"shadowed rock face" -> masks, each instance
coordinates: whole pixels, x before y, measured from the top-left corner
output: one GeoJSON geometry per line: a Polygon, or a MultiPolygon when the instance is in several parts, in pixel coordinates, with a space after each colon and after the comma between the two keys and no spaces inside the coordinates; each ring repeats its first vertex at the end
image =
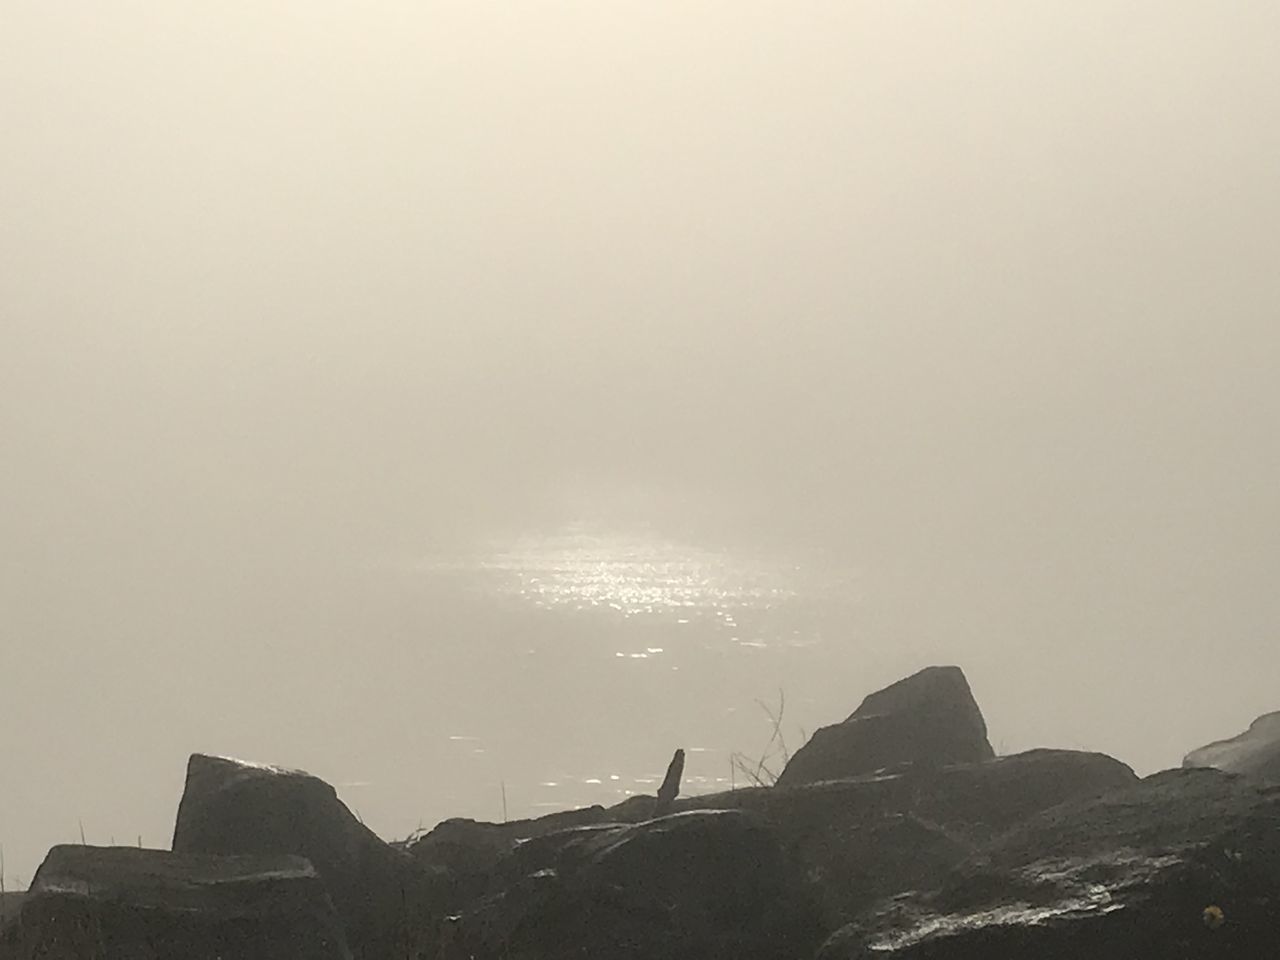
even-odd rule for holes
{"type": "Polygon", "coordinates": [[[1183,760],[1183,767],[1211,767],[1230,772],[1276,780],[1280,780],[1280,710],[1258,717],[1246,731],[1232,738],[1206,745],[1191,752],[1183,760]]]}
{"type": "Polygon", "coordinates": [[[18,914],[25,896],[25,892],[17,892],[9,891],[0,894],[0,931],[1,933],[18,914]]]}
{"type": "Polygon", "coordinates": [[[323,880],[344,923],[349,943],[359,956],[383,956],[393,949],[408,921],[407,913],[416,909],[426,895],[424,879],[407,854],[392,848],[361,824],[337,796],[333,786],[304,772],[198,754],[191,756],[172,843],[175,853],[244,854],[286,853],[307,857],[323,880]]]}
{"type": "Polygon", "coordinates": [[[1117,960],[1162,960],[1169,957],[1263,957],[1273,955],[1280,916],[1280,788],[1210,770],[1168,771],[1098,797],[1061,804],[1019,824],[952,871],[935,890],[882,901],[831,937],[820,953],[821,960],[907,960],[974,960],[996,957],[1117,960]],[[1224,923],[1206,923],[1205,909],[1221,909],[1224,923]]]}
{"type": "Polygon", "coordinates": [[[522,843],[548,834],[605,821],[608,817],[603,806],[593,806],[579,810],[561,811],[543,817],[498,823],[482,822],[464,818],[454,818],[441,822],[428,832],[402,844],[421,867],[440,881],[441,897],[440,909],[451,912],[459,911],[467,902],[486,894],[496,867],[522,843]]]}
{"type": "Polygon", "coordinates": [[[954,666],[930,667],[866,697],[856,711],[842,723],[820,729],[789,761],[778,781],[779,785],[793,785],[853,777],[906,764],[931,765],[975,762],[994,758],[983,717],[961,669],[954,666]]]}
{"type": "Polygon", "coordinates": [[[153,958],[157,960],[277,960],[282,957],[305,957],[320,960],[351,960],[342,929],[324,885],[310,863],[300,857],[280,855],[223,857],[126,848],[67,846],[53,847],[34,879],[18,924],[10,931],[12,951],[5,956],[65,958],[153,958]]]}
{"type": "Polygon", "coordinates": [[[810,955],[822,933],[816,910],[769,827],[741,811],[705,811],[685,812],[630,825],[610,824],[585,827],[535,838],[514,852],[509,868],[510,884],[468,910],[461,923],[467,952],[479,960],[567,960],[581,958],[645,957],[654,960],[685,960],[692,957],[744,960],[787,960],[810,955]]]}
{"type": "Polygon", "coordinates": [[[1036,750],[981,763],[910,769],[903,773],[871,776],[792,787],[754,788],[681,800],[680,808],[736,808],[749,811],[774,828],[786,851],[813,884],[827,923],[835,927],[880,897],[934,887],[947,872],[987,842],[1030,817],[1067,800],[1087,798],[1139,782],[1129,766],[1102,754],[1063,750],[1036,750]]]}
{"type": "MultiPolygon", "coordinates": [[[[882,897],[909,891],[931,889],[955,866],[992,838],[1029,817],[1066,800],[1094,796],[1138,781],[1128,766],[1102,754],[1057,750],[1037,750],[982,763],[908,769],[904,772],[790,787],[755,788],[677,799],[677,811],[739,811],[770,832],[781,846],[798,895],[812,900],[819,907],[818,927],[833,930],[882,897]]],[[[574,888],[563,888],[556,879],[576,873],[600,837],[621,835],[619,827],[653,820],[654,797],[633,797],[609,809],[591,808],[506,824],[447,821],[409,846],[416,857],[447,880],[449,912],[474,914],[480,900],[554,891],[563,903],[574,888]]],[[[677,861],[668,861],[668,869],[683,870],[677,861]]],[[[490,910],[488,916],[511,916],[490,910]]]]}

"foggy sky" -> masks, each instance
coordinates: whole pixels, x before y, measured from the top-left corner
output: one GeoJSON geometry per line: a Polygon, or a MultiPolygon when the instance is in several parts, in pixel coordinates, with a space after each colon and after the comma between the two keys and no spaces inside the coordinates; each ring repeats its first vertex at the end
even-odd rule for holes
{"type": "Polygon", "coordinates": [[[1270,2],[868,3],[332,2],[2,2],[0,17],[0,828],[12,871],[25,874],[84,817],[123,832],[171,822],[186,753],[217,748],[327,772],[362,754],[397,755],[400,724],[435,725],[476,678],[404,677],[391,647],[360,653],[352,637],[390,635],[402,617],[372,572],[493,533],[554,523],[614,489],[642,490],[659,522],[688,536],[833,547],[865,571],[868,610],[858,628],[883,659],[837,683],[806,723],[842,718],[868,690],[926,662],[961,662],[997,737],[1019,748],[1044,744],[1107,750],[1147,772],[1280,706],[1275,570],[1280,569],[1280,312],[1280,6],[1270,2]]]}

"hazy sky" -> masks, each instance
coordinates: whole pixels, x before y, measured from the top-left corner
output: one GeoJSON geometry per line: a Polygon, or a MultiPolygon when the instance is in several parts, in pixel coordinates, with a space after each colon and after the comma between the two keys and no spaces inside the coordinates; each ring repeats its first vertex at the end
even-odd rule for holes
{"type": "MultiPolygon", "coordinates": [[[[1280,537],[1280,3],[1257,2],[551,2],[225,2],[0,0],[0,840],[23,875],[83,817],[120,831],[169,829],[186,753],[200,748],[290,752],[256,759],[342,768],[336,757],[397,753],[396,724],[435,716],[385,712],[388,691],[443,703],[482,677],[405,677],[349,639],[402,621],[368,571],[489,534],[551,523],[624,486],[653,505],[654,521],[697,537],[833,547],[866,572],[866,642],[897,650],[874,680],[939,659],[965,665],[994,731],[1014,745],[1095,746],[1149,770],[1280,705],[1280,537]]],[[[813,708],[816,723],[843,717],[870,687],[853,665],[843,695],[813,708]]]]}

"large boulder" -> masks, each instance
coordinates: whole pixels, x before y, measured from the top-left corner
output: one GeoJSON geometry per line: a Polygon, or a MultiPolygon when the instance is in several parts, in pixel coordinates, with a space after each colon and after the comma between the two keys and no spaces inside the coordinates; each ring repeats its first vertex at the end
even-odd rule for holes
{"type": "Polygon", "coordinates": [[[556,812],[542,817],[495,823],[465,818],[452,818],[441,822],[428,832],[411,838],[400,845],[437,881],[443,897],[441,907],[447,911],[458,911],[468,902],[488,892],[491,876],[501,861],[525,841],[576,827],[601,823],[609,818],[603,806],[596,805],[586,808],[556,812]]]}
{"type": "Polygon", "coordinates": [[[956,666],[931,666],[866,697],[859,708],[842,723],[818,729],[810,740],[793,755],[778,779],[778,785],[793,785],[846,778],[907,765],[928,766],[983,761],[995,756],[988,739],[985,722],[962,671],[956,666]]]}
{"type": "Polygon", "coordinates": [[[1212,770],[1171,770],[1098,797],[1061,804],[1018,825],[952,871],[933,890],[882,901],[831,937],[820,952],[821,960],[957,960],[997,957],[1031,957],[1048,960],[1088,957],[1097,960],[1162,960],[1169,957],[1261,957],[1273,955],[1280,922],[1280,788],[1212,770]]]}
{"type": "Polygon", "coordinates": [[[913,807],[919,815],[962,831],[975,842],[984,842],[1035,815],[1068,800],[1082,800],[1138,783],[1139,779],[1129,766],[1110,756],[1098,752],[1039,748],[979,763],[955,765],[935,770],[928,768],[912,769],[902,776],[911,787],[913,807]]]}
{"type": "Polygon", "coordinates": [[[1256,719],[1246,731],[1232,738],[1212,743],[1192,751],[1183,760],[1183,767],[1211,767],[1230,772],[1280,780],[1280,711],[1264,714],[1256,719]]]}
{"type": "Polygon", "coordinates": [[[339,799],[332,785],[305,772],[197,754],[190,757],[173,840],[173,851],[183,853],[234,854],[294,854],[307,858],[320,874],[346,927],[347,940],[359,956],[386,957],[416,935],[414,929],[430,895],[424,875],[407,854],[391,847],[363,825],[339,799]]]}
{"type": "Polygon", "coordinates": [[[1038,750],[977,764],[911,767],[896,772],[791,787],[751,788],[676,800],[677,816],[650,820],[653,798],[639,805],[634,798],[602,812],[578,811],[587,826],[552,832],[538,829],[542,821],[528,821],[514,829],[525,836],[513,843],[499,832],[504,824],[442,823],[430,858],[436,863],[452,842],[464,843],[458,857],[471,878],[470,903],[459,903],[469,949],[478,958],[499,955],[510,946],[513,956],[562,956],[551,950],[585,946],[607,958],[623,948],[573,924],[586,915],[605,926],[636,922],[649,932],[618,933],[659,953],[684,940],[718,950],[716,911],[702,908],[676,917],[653,912],[653,902],[702,902],[709,891],[725,887],[713,874],[722,869],[756,878],[777,871],[786,876],[786,909],[772,911],[763,943],[771,942],[791,928],[785,916],[804,916],[813,935],[836,929],[884,897],[930,889],[989,840],[1030,817],[1065,800],[1091,797],[1138,781],[1129,767],[1105,755],[1070,751],[1038,750]],[[695,850],[699,836],[714,834],[731,844],[738,828],[748,833],[748,841],[772,849],[775,867],[727,866],[713,858],[690,864],[665,848],[695,850]],[[614,875],[603,878],[596,857],[625,837],[631,849],[651,849],[648,859],[614,860],[614,875]],[[644,898],[635,891],[656,888],[665,883],[668,893],[644,898]],[[697,813],[746,819],[681,819],[697,813]],[[611,889],[628,892],[622,899],[599,901],[611,889]]]}
{"type": "Polygon", "coordinates": [[[789,787],[754,788],[690,798],[677,802],[680,809],[742,809],[773,828],[790,859],[799,865],[823,907],[825,923],[834,928],[880,898],[915,890],[925,890],[988,841],[1030,817],[1067,800],[1087,798],[1139,782],[1130,767],[1104,754],[1040,749],[981,763],[907,769],[901,772],[789,787]]]}
{"type": "Polygon", "coordinates": [[[504,889],[475,905],[462,919],[462,940],[475,960],[568,960],[587,956],[604,960],[625,957],[677,960],[694,957],[746,960],[790,960],[811,953],[822,933],[816,910],[770,829],[742,811],[690,811],[630,825],[602,824],[547,835],[524,844],[508,863],[510,883],[504,889]]]}
{"type": "Polygon", "coordinates": [[[9,931],[8,956],[116,960],[278,960],[285,957],[305,957],[309,960],[352,960],[340,922],[319,876],[307,860],[289,855],[214,856],[120,847],[67,846],[53,847],[35,876],[18,921],[9,931]]]}

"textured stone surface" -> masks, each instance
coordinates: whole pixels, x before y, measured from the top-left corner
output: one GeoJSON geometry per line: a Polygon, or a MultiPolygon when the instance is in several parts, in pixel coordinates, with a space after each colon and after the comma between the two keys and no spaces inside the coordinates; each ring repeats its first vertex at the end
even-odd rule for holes
{"type": "Polygon", "coordinates": [[[1280,780],[1280,711],[1264,714],[1255,720],[1246,731],[1232,738],[1212,743],[1191,752],[1184,758],[1183,767],[1211,767],[1230,772],[1276,780],[1280,780]]]}
{"type": "Polygon", "coordinates": [[[870,695],[843,723],[821,728],[792,757],[779,778],[778,785],[792,785],[845,778],[906,765],[937,765],[974,762],[995,757],[988,739],[985,722],[962,671],[956,666],[932,666],[870,695]]]}
{"type": "MultiPolygon", "coordinates": [[[[608,810],[590,809],[517,824],[482,824],[451,820],[432,831],[428,862],[457,857],[463,866],[447,866],[470,878],[457,908],[464,917],[460,939],[475,956],[573,956],[554,950],[589,949],[593,956],[625,955],[626,942],[644,943],[646,951],[677,956],[693,942],[708,950],[724,948],[731,911],[705,907],[711,891],[733,891],[719,873],[749,878],[752,885],[791,906],[773,914],[763,942],[804,939],[791,924],[801,915],[810,933],[825,935],[884,897],[935,888],[948,873],[995,836],[1052,806],[1138,782],[1130,768],[1105,755],[1070,751],[1038,750],[982,763],[913,767],[900,772],[790,787],[754,788],[676,800],[677,816],[652,820],[653,798],[633,798],[608,810]],[[733,848],[742,844],[775,851],[757,862],[731,862],[733,848]],[[654,911],[654,903],[703,903],[680,914],[654,911]],[[734,814],[745,819],[700,821],[683,819],[693,812],[734,814]],[[598,858],[625,838],[631,838],[612,855],[611,874],[598,866],[598,858]],[[545,827],[578,819],[585,826],[549,831],[545,827]],[[589,915],[600,928],[591,932],[576,924],[589,915]],[[774,874],[786,879],[782,887],[760,878],[774,874]]],[[[763,909],[739,889],[736,899],[748,914],[763,909]]]]}
{"type": "Polygon", "coordinates": [[[446,911],[460,910],[466,903],[487,893],[500,862],[525,841],[576,827],[600,823],[608,818],[604,807],[594,806],[577,810],[561,811],[542,817],[495,823],[459,818],[444,820],[428,832],[409,841],[403,845],[418,864],[435,878],[442,897],[441,908],[446,911]]]}
{"type": "Polygon", "coordinates": [[[1061,804],[1023,822],[954,869],[935,890],[880,902],[830,938],[820,954],[821,960],[906,960],[975,960],[995,957],[1118,960],[1206,957],[1259,958],[1273,955],[1280,922],[1280,788],[1212,770],[1168,771],[1098,797],[1061,804]],[[1206,922],[1206,908],[1220,909],[1224,923],[1206,922]]]}
{"type": "Polygon", "coordinates": [[[741,811],[691,811],[631,825],[599,825],[543,836],[523,847],[513,856],[510,884],[473,907],[462,919],[465,948],[479,960],[502,957],[514,960],[565,960],[586,957],[602,960],[625,957],[677,960],[693,957],[744,960],[791,960],[811,954],[821,934],[817,911],[769,828],[741,811]]]}
{"type": "Polygon", "coordinates": [[[18,915],[25,896],[25,892],[6,891],[0,895],[0,932],[18,915]]]}
{"type": "Polygon", "coordinates": [[[89,958],[96,960],[277,960],[288,957],[351,960],[342,928],[322,882],[309,862],[296,856],[272,855],[222,857],[116,847],[67,846],[53,847],[34,878],[18,923],[10,929],[9,955],[16,957],[89,958]]]}
{"type": "Polygon", "coordinates": [[[679,808],[735,808],[749,811],[773,827],[789,856],[800,866],[822,905],[827,924],[844,923],[857,910],[884,896],[934,887],[945,873],[984,844],[1022,821],[1065,801],[1090,797],[1139,782],[1130,768],[1106,755],[1064,750],[1036,750],[981,763],[912,769],[907,772],[788,787],[753,788],[681,800],[679,808]]]}
{"type": "Polygon", "coordinates": [[[172,849],[178,852],[226,854],[289,853],[309,859],[323,880],[344,923],[348,941],[357,954],[370,957],[388,956],[400,947],[415,919],[425,910],[426,879],[408,855],[389,846],[359,822],[328,783],[305,772],[197,754],[190,758],[184,791],[178,812],[172,849]]]}

